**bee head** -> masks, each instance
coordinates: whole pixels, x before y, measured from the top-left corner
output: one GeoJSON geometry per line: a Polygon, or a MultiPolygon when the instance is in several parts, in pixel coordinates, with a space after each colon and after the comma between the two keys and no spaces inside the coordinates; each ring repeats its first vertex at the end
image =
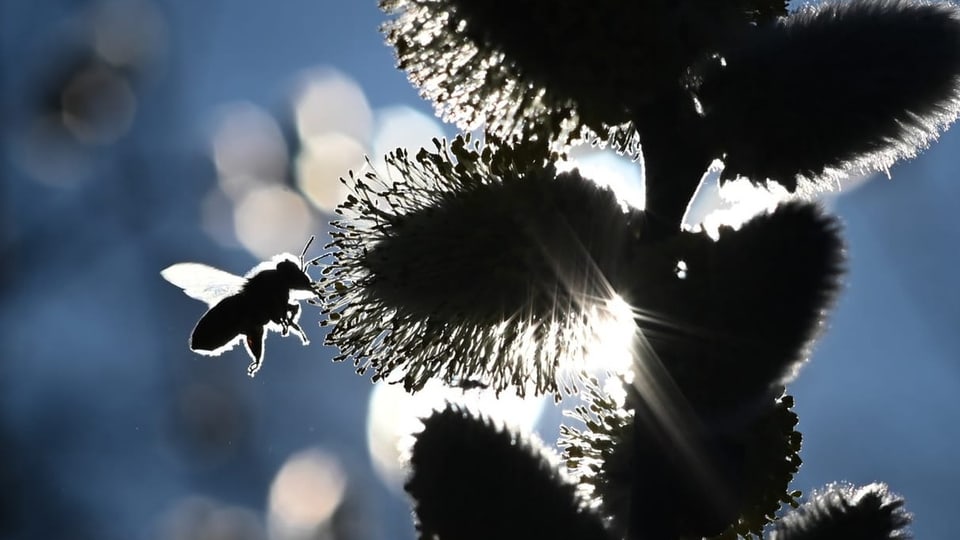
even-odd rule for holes
{"type": "Polygon", "coordinates": [[[313,285],[312,280],[300,266],[295,262],[291,260],[282,260],[276,264],[276,269],[290,289],[313,290],[313,285]]]}

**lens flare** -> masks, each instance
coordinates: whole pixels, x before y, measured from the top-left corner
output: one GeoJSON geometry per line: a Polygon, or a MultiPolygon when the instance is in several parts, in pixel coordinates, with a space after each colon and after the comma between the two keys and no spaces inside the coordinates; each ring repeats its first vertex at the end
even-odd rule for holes
{"type": "Polygon", "coordinates": [[[268,523],[272,538],[306,538],[319,527],[330,520],[341,503],[347,488],[348,482],[347,476],[336,457],[320,449],[308,449],[290,456],[275,476],[270,489],[268,523]]]}

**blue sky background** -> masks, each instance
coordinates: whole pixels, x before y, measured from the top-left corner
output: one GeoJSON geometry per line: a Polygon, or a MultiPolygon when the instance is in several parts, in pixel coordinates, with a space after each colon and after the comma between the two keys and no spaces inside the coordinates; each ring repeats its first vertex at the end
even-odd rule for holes
{"type": "MultiPolygon", "coordinates": [[[[317,446],[337,457],[350,480],[342,512],[358,539],[412,538],[408,504],[382,485],[371,468],[365,441],[366,404],[372,385],[346,365],[333,364],[307,306],[303,322],[314,344],[306,348],[274,335],[267,342],[267,364],[255,380],[245,377],[246,356],[239,350],[213,360],[196,357],[186,349],[186,337],[204,308],[159,278],[159,270],[176,261],[201,261],[241,274],[259,261],[246,250],[220,245],[201,231],[202,199],[217,181],[209,155],[209,120],[225,102],[250,101],[281,118],[289,113],[289,87],[303,69],[331,65],[361,85],[373,109],[404,104],[430,115],[431,106],[417,97],[376,28],[382,19],[372,0],[168,1],[154,3],[166,29],[165,45],[134,85],[138,106],[129,130],[112,144],[85,148],[67,164],[69,181],[37,183],[23,167],[23,135],[45,102],[40,91],[78,47],[69,37],[92,2],[47,0],[0,3],[0,226],[0,293],[0,443],[6,457],[0,465],[0,517],[17,518],[14,538],[200,538],[170,531],[170,517],[187,497],[202,497],[206,508],[235,509],[250,518],[245,537],[261,538],[269,485],[290,454],[317,446]]],[[[810,362],[792,386],[804,436],[803,465],[794,487],[806,491],[832,481],[885,482],[908,499],[917,538],[944,538],[955,531],[955,493],[960,483],[960,405],[960,287],[957,282],[960,136],[954,128],[918,158],[837,197],[831,204],[845,224],[850,270],[845,289],[810,362]]],[[[543,423],[556,422],[558,415],[546,414],[543,423]]]]}

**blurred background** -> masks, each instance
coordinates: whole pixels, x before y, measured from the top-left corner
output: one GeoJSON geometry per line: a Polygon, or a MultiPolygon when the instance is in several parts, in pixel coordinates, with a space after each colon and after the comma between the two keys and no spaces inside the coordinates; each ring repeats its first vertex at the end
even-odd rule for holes
{"type": "MultiPolygon", "coordinates": [[[[313,233],[322,245],[342,191],[337,178],[399,146],[415,149],[455,130],[440,123],[406,80],[377,30],[382,18],[373,0],[243,0],[199,2],[180,0],[45,0],[0,3],[0,452],[0,539],[399,539],[415,537],[396,454],[397,439],[415,429],[414,417],[444,395],[439,389],[412,401],[394,387],[372,385],[347,365],[332,364],[314,308],[305,304],[301,323],[313,344],[268,336],[264,367],[254,380],[246,377],[247,356],[240,347],[215,359],[199,357],[187,349],[187,337],[206,307],[159,277],[159,271],[172,263],[195,260],[241,275],[260,261],[283,251],[297,253],[313,233]]],[[[847,285],[810,362],[792,387],[804,435],[803,466],[794,487],[805,491],[839,479],[861,484],[881,480],[906,497],[918,538],[944,538],[955,529],[954,493],[960,484],[960,405],[960,287],[957,282],[960,130],[954,129],[921,156],[881,176],[852,182],[826,201],[845,221],[850,260],[847,285]]],[[[578,162],[584,173],[620,187],[628,200],[641,191],[638,166],[608,156],[585,151],[578,162]]],[[[505,402],[514,422],[553,443],[562,417],[553,404],[505,402]]]]}

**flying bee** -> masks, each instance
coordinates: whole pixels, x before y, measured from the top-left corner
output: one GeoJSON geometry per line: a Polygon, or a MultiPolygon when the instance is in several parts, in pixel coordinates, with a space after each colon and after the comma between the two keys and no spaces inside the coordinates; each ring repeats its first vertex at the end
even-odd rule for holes
{"type": "Polygon", "coordinates": [[[262,364],[266,329],[278,332],[285,336],[292,332],[300,338],[304,346],[310,343],[297,321],[300,313],[300,300],[310,300],[317,296],[316,287],[306,271],[308,265],[315,265],[323,256],[307,261],[303,258],[314,238],[310,237],[298,259],[287,252],[260,264],[242,277],[199,263],[180,263],[169,266],[161,272],[163,278],[184,290],[187,295],[208,304],[209,309],[198,321],[191,334],[189,345],[192,350],[203,355],[216,356],[234,347],[238,341],[243,341],[252,360],[247,369],[248,375],[254,376],[262,364]]]}

